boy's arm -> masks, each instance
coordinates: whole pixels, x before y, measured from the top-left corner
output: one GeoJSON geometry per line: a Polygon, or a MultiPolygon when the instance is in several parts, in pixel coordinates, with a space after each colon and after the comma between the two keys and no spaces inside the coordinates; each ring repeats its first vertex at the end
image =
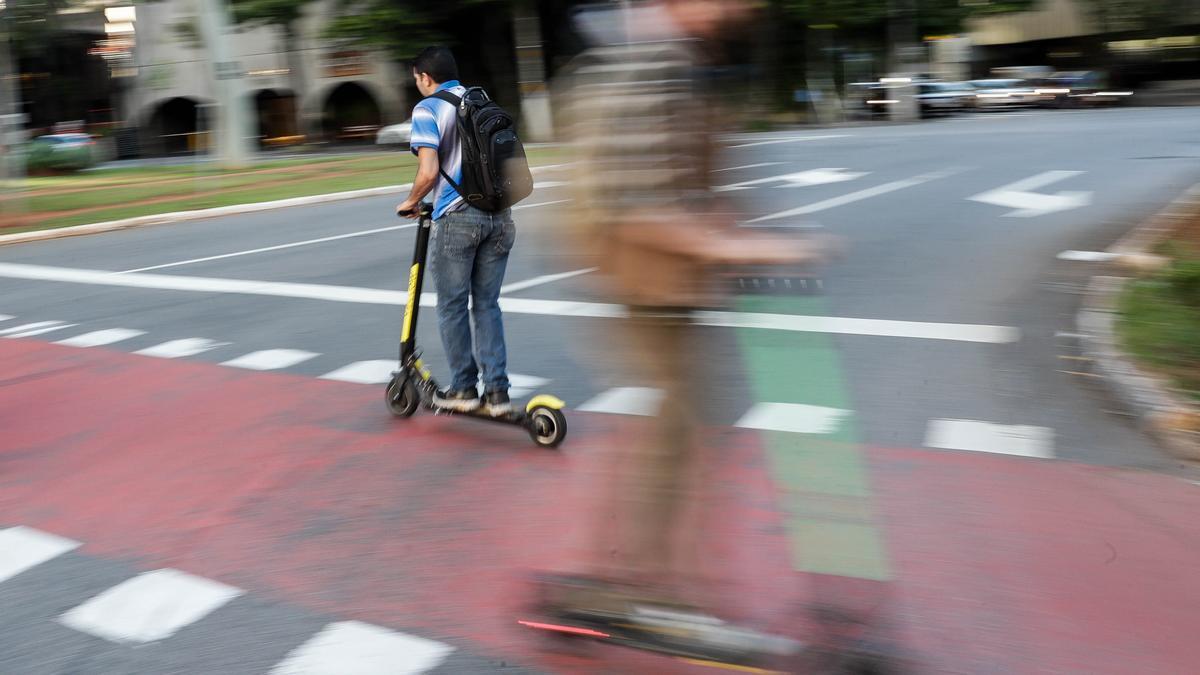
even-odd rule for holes
{"type": "Polygon", "coordinates": [[[418,167],[409,196],[397,208],[398,215],[411,218],[416,216],[416,208],[420,201],[432,191],[439,177],[439,159],[437,149],[430,147],[420,147],[418,151],[418,167]]]}

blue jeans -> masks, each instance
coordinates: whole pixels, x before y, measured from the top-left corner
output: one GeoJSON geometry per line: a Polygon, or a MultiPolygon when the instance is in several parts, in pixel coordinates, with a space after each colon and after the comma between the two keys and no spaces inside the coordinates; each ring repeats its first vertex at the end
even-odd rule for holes
{"type": "Polygon", "coordinates": [[[507,391],[509,387],[502,316],[498,301],[509,254],[515,242],[516,232],[510,209],[490,214],[468,206],[447,214],[435,221],[431,236],[432,272],[438,298],[437,311],[440,335],[452,374],[451,390],[475,389],[482,369],[485,392],[507,391]],[[474,322],[475,343],[472,351],[471,318],[474,322]]]}

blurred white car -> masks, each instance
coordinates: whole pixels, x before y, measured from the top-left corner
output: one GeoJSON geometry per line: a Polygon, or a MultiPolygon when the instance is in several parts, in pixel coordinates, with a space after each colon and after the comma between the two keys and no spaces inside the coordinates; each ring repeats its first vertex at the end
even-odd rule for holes
{"type": "Polygon", "coordinates": [[[410,143],[412,124],[411,119],[402,123],[384,127],[377,132],[376,139],[376,145],[394,146],[398,149],[407,149],[410,143]]]}
{"type": "Polygon", "coordinates": [[[985,79],[970,81],[971,86],[975,88],[975,107],[980,110],[998,108],[1026,107],[1036,105],[1040,102],[1042,97],[1022,80],[1016,79],[985,79]]]}
{"type": "Polygon", "coordinates": [[[949,114],[958,112],[973,106],[975,92],[960,83],[930,82],[922,82],[917,84],[917,92],[916,96],[921,116],[928,117],[941,114],[949,114]]]}

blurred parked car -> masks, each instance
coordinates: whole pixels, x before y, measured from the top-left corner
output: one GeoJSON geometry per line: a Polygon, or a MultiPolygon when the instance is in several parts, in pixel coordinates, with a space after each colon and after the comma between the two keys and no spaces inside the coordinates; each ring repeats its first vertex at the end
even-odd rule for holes
{"type": "Polygon", "coordinates": [[[376,145],[392,146],[398,149],[407,149],[410,143],[412,124],[411,119],[405,122],[384,127],[378,131],[376,138],[376,145]]]}
{"type": "Polygon", "coordinates": [[[26,159],[27,169],[32,172],[47,171],[75,171],[93,167],[96,163],[94,149],[95,143],[91,136],[81,133],[64,133],[39,136],[29,143],[26,159]]]}
{"type": "Polygon", "coordinates": [[[923,82],[917,84],[917,92],[916,96],[921,116],[924,117],[961,112],[971,106],[974,102],[975,91],[959,83],[933,82],[923,82]]]}
{"type": "Polygon", "coordinates": [[[975,90],[975,100],[976,106],[979,110],[994,109],[1006,109],[1020,107],[1029,107],[1039,104],[1039,95],[1035,93],[1035,89],[1023,80],[1015,79],[984,79],[982,80],[973,80],[969,83],[975,90]]]}

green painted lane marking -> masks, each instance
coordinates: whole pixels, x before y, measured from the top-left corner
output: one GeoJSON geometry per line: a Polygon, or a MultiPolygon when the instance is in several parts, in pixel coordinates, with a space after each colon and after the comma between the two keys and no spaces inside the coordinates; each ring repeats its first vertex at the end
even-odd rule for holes
{"type": "MultiPolygon", "coordinates": [[[[818,435],[762,431],[774,479],[785,489],[793,564],[800,571],[878,580],[889,579],[890,571],[882,533],[876,525],[869,481],[853,415],[848,416],[830,433],[818,435]]],[[[755,401],[805,404],[853,411],[838,355],[830,335],[815,333],[783,333],[758,329],[737,329],[738,339],[755,401]]],[[[738,311],[796,314],[825,315],[824,298],[787,298],[758,296],[738,298],[738,311]]]]}

